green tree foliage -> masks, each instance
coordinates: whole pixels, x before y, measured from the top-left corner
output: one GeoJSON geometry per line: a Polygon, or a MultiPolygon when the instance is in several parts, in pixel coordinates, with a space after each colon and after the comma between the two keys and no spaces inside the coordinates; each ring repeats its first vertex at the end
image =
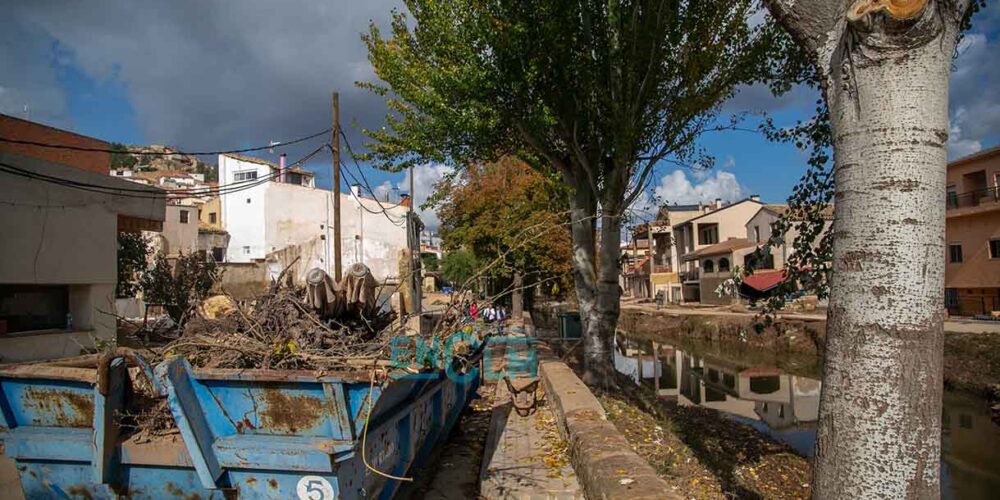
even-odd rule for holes
{"type": "Polygon", "coordinates": [[[142,275],[141,284],[144,299],[147,304],[163,305],[172,320],[179,324],[183,323],[191,310],[207,297],[213,285],[219,278],[220,271],[213,259],[207,259],[202,251],[186,255],[181,255],[172,263],[162,254],[157,255],[152,266],[142,275]]]}
{"type": "Polygon", "coordinates": [[[523,286],[543,281],[548,282],[556,281],[565,289],[570,281],[572,251],[568,226],[568,204],[565,189],[558,181],[544,176],[515,158],[507,157],[496,162],[473,164],[458,175],[442,181],[437,187],[437,213],[441,221],[441,234],[445,250],[470,248],[479,263],[494,263],[480,271],[502,290],[510,285],[516,270],[524,276],[523,286]]]}
{"type": "Polygon", "coordinates": [[[769,25],[752,26],[746,21],[757,7],[755,0],[455,0],[451,1],[406,0],[412,19],[396,11],[387,36],[373,23],[364,38],[374,70],[383,83],[360,84],[384,97],[391,112],[386,127],[367,131],[370,139],[368,159],[383,168],[396,169],[428,161],[448,162],[461,166],[514,154],[546,175],[558,175],[570,191],[575,285],[586,338],[585,366],[589,380],[610,379],[613,334],[619,311],[618,265],[621,216],[650,181],[654,166],[664,159],[709,162],[694,142],[701,132],[715,127],[720,104],[733,94],[735,87],[769,75],[774,34],[769,25]],[[597,225],[601,228],[601,252],[597,254],[597,225]]]}
{"type": "Polygon", "coordinates": [[[137,159],[130,153],[125,145],[117,143],[111,145],[111,169],[133,168],[137,163],[137,159]]]}
{"type": "Polygon", "coordinates": [[[134,297],[139,290],[139,282],[141,274],[145,269],[150,250],[148,243],[140,233],[129,233],[123,232],[118,234],[117,269],[117,276],[116,297],[121,298],[134,297]]]}
{"type": "Polygon", "coordinates": [[[473,252],[463,249],[459,249],[454,251],[446,253],[441,262],[442,273],[447,280],[459,286],[467,283],[476,274],[477,268],[477,261],[473,252]]]}
{"type": "Polygon", "coordinates": [[[205,163],[198,161],[196,165],[195,172],[204,175],[204,180],[207,182],[218,182],[218,167],[215,165],[205,163]]]}
{"type": "Polygon", "coordinates": [[[440,267],[440,262],[436,253],[422,253],[420,257],[421,257],[421,262],[423,269],[433,272],[439,271],[440,267]]]}

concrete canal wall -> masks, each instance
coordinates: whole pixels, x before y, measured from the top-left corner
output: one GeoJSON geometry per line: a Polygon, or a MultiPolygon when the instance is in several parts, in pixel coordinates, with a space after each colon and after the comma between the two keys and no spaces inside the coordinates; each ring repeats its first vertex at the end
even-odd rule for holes
{"type": "Polygon", "coordinates": [[[539,371],[549,402],[558,421],[559,430],[568,443],[573,467],[588,499],[626,498],[634,500],[643,499],[679,499],[646,461],[637,455],[628,442],[608,419],[601,404],[586,386],[566,364],[560,361],[542,359],[539,365],[539,371]]]}

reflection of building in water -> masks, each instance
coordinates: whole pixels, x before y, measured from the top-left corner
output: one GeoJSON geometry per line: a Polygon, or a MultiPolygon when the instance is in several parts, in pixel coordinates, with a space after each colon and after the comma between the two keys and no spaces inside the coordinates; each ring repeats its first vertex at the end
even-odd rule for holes
{"type": "Polygon", "coordinates": [[[615,354],[615,367],[638,383],[652,385],[659,397],[676,400],[680,405],[697,405],[764,422],[774,430],[817,421],[820,390],[820,381],[786,374],[775,368],[752,368],[743,370],[720,362],[688,354],[670,345],[619,337],[615,354]]]}
{"type": "Polygon", "coordinates": [[[991,421],[986,408],[977,400],[973,400],[953,393],[945,392],[942,419],[942,443],[945,466],[943,477],[945,481],[949,482],[956,498],[996,498],[996,493],[1000,488],[1000,472],[994,467],[984,467],[984,464],[1000,464],[1000,427],[991,421]]]}

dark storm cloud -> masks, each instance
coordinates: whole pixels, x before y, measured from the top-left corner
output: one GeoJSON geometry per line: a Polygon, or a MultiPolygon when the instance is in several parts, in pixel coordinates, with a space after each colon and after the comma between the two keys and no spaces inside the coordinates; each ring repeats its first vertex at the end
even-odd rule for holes
{"type": "MultiPolygon", "coordinates": [[[[360,36],[371,19],[385,27],[392,8],[400,6],[396,0],[332,1],[249,0],[231,1],[178,0],[169,2],[122,0],[116,1],[31,1],[8,6],[0,31],[33,34],[11,42],[4,35],[0,58],[0,104],[3,112],[17,112],[20,101],[29,100],[37,113],[65,123],[63,90],[50,66],[52,42],[39,42],[39,33],[65,48],[80,69],[98,82],[114,80],[123,84],[147,142],[176,145],[189,150],[246,146],[313,133],[331,125],[330,93],[340,91],[341,121],[356,146],[362,142],[356,127],[380,125],[385,109],[379,98],[356,87],[354,81],[374,79],[360,36]],[[27,68],[31,73],[13,78],[12,66],[27,68]]],[[[301,147],[289,154],[302,153],[311,148],[301,147]]]]}

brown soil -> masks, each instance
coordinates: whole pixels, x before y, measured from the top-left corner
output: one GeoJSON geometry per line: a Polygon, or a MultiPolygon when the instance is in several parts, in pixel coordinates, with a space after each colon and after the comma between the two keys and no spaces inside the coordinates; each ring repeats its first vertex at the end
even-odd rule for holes
{"type": "Polygon", "coordinates": [[[623,434],[638,454],[647,460],[674,489],[688,498],[808,498],[810,494],[811,467],[807,460],[796,454],[793,450],[750,427],[727,418],[710,409],[677,405],[672,402],[656,400],[649,389],[632,386],[627,379],[619,381],[620,391],[598,393],[610,419],[623,434]]]}

